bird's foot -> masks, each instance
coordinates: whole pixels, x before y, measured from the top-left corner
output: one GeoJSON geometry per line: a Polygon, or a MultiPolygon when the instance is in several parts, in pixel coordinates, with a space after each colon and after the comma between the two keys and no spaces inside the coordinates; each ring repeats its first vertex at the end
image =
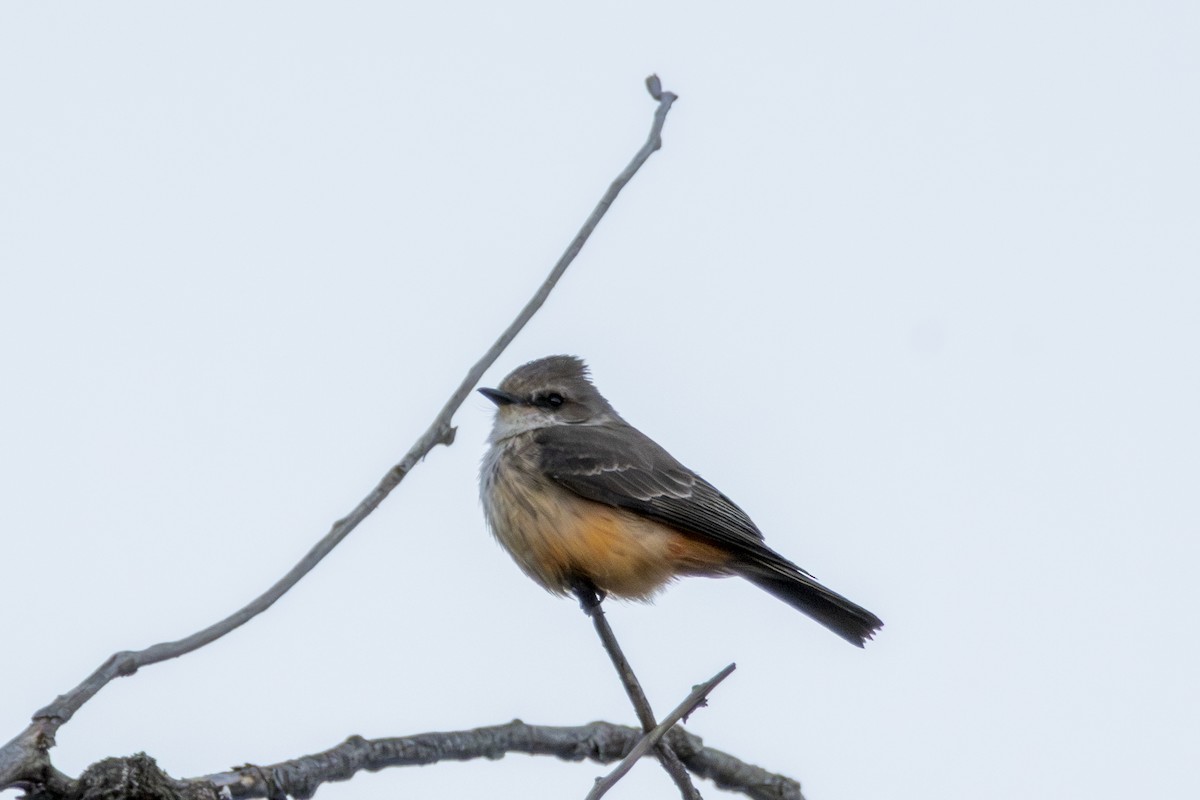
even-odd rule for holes
{"type": "Polygon", "coordinates": [[[592,616],[607,596],[605,591],[597,588],[591,580],[581,577],[575,577],[570,580],[571,590],[579,601],[581,608],[587,616],[592,616]]]}

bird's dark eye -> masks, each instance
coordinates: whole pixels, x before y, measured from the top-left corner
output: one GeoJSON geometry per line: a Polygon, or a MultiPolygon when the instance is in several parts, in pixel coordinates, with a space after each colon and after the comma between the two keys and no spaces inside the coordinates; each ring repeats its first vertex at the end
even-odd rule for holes
{"type": "Polygon", "coordinates": [[[560,393],[554,392],[538,396],[534,401],[536,405],[549,408],[557,408],[563,405],[565,401],[564,397],[560,393]]]}

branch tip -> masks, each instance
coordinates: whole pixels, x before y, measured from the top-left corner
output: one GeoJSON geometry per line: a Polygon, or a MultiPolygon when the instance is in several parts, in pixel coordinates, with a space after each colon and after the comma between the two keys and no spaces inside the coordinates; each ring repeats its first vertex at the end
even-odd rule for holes
{"type": "Polygon", "coordinates": [[[646,78],[645,83],[648,91],[652,98],[657,101],[661,101],[662,97],[662,90],[661,81],[657,74],[652,74],[646,78]]]}

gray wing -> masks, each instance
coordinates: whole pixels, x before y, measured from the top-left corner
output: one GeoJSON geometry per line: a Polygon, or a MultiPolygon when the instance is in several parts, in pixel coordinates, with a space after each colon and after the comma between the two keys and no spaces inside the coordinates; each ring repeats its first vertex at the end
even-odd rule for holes
{"type": "Polygon", "coordinates": [[[875,615],[818,583],[810,574],[766,546],[760,531],[739,507],[704,480],[681,464],[651,439],[624,423],[601,425],[558,425],[537,430],[533,435],[540,448],[539,465],[545,475],[567,489],[587,499],[623,509],[657,521],[729,552],[734,558],[733,570],[859,647],[884,624],[875,615]]]}
{"type": "Polygon", "coordinates": [[[557,425],[537,430],[533,436],[540,447],[540,466],[544,474],[566,488],[590,500],[621,508],[666,524],[683,532],[740,554],[760,558],[771,552],[762,543],[763,536],[745,512],[710,484],[680,463],[650,438],[628,425],[557,425]]]}

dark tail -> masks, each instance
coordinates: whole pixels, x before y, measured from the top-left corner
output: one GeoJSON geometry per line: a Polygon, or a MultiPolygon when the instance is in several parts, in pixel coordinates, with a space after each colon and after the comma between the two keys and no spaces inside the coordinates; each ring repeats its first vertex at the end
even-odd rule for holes
{"type": "Polygon", "coordinates": [[[790,569],[785,571],[777,564],[771,564],[772,569],[750,568],[739,570],[740,575],[766,591],[815,620],[851,643],[861,648],[883,626],[883,622],[872,613],[825,587],[786,561],[790,569]]]}

